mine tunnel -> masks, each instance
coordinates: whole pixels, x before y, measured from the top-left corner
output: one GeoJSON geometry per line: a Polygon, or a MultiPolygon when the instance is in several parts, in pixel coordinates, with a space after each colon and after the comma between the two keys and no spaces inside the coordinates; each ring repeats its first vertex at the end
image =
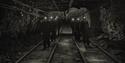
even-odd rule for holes
{"type": "Polygon", "coordinates": [[[124,9],[125,3],[123,0],[0,0],[0,63],[124,63],[125,61],[125,35],[124,37],[125,29],[125,25],[124,27],[125,21],[125,7],[124,9]]]}

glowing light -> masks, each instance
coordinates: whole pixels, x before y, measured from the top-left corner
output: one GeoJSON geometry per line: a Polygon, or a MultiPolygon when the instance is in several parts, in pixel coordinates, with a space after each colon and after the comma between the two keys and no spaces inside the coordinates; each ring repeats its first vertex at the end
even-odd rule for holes
{"type": "Polygon", "coordinates": [[[83,18],[85,19],[87,17],[84,16],[83,18]]]}
{"type": "Polygon", "coordinates": [[[47,18],[48,17],[44,17],[45,21],[47,18]]]}
{"type": "Polygon", "coordinates": [[[71,20],[74,21],[76,19],[72,18],[71,20]]]}
{"type": "Polygon", "coordinates": [[[21,16],[24,16],[22,12],[20,12],[21,16]]]}
{"type": "Polygon", "coordinates": [[[56,20],[60,17],[56,16],[55,19],[56,20]]]}
{"type": "Polygon", "coordinates": [[[50,19],[53,19],[53,16],[51,16],[50,19]]]}
{"type": "Polygon", "coordinates": [[[77,18],[78,22],[80,19],[81,18],[77,18]]]}

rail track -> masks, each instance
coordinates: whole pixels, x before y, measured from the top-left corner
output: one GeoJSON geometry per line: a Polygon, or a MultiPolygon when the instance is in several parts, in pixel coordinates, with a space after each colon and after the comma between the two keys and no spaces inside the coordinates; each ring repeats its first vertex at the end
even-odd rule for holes
{"type": "MultiPolygon", "coordinates": [[[[45,63],[46,62],[46,59],[48,57],[49,52],[51,51],[51,49],[53,49],[54,46],[55,46],[55,42],[52,42],[50,48],[47,48],[46,50],[42,50],[43,49],[43,44],[42,43],[43,43],[43,41],[38,42],[37,44],[33,46],[30,50],[24,53],[24,55],[22,56],[17,61],[15,61],[15,63],[31,63],[31,62],[35,62],[36,61],[36,62],[42,62],[42,63],[45,63]],[[33,61],[30,61],[32,59],[33,61]],[[36,59],[39,59],[39,60],[36,59]],[[41,60],[39,61],[39,60],[41,60]]],[[[58,40],[55,40],[58,41],[58,40]]]]}
{"type": "MultiPolygon", "coordinates": [[[[119,59],[117,58],[116,57],[116,56],[110,53],[106,50],[100,46],[96,43],[92,42],[89,42],[94,46],[93,49],[95,49],[96,52],[101,52],[103,56],[109,60],[109,61],[106,62],[110,63],[121,63],[119,59]]],[[[89,48],[88,47],[88,49],[89,49],[89,48]]]]}
{"type": "Polygon", "coordinates": [[[16,61],[15,63],[19,63],[26,57],[30,54],[38,47],[42,44],[42,41],[39,42],[34,46],[27,52],[16,61]]]}
{"type": "Polygon", "coordinates": [[[63,42],[63,41],[55,45],[55,46],[50,53],[50,55],[49,55],[47,63],[87,63],[87,62],[84,56],[80,50],[80,49],[76,41],[71,40],[70,42],[70,39],[68,43],[68,41],[63,42]]]}
{"type": "Polygon", "coordinates": [[[28,52],[18,59],[15,63],[32,63],[30,62],[34,63],[32,62],[37,63],[120,63],[118,59],[116,58],[115,57],[115,56],[109,53],[101,47],[97,45],[99,44],[94,43],[90,42],[96,47],[93,47],[89,48],[85,47],[83,42],[77,42],[70,37],[71,38],[66,39],[68,38],[59,39],[55,41],[57,42],[53,42],[55,43],[48,49],[44,51],[41,50],[42,45],[41,47],[42,42],[40,42],[34,46],[34,47],[29,50],[29,52],[28,52]],[[39,57],[36,58],[36,60],[33,60],[31,59],[36,57],[31,55],[33,54],[39,57]],[[25,58],[29,58],[31,60],[27,62],[26,62],[25,58]],[[35,51],[38,51],[34,49],[38,49],[39,51],[38,55],[35,51]],[[44,61],[43,59],[44,57],[44,61]]]}

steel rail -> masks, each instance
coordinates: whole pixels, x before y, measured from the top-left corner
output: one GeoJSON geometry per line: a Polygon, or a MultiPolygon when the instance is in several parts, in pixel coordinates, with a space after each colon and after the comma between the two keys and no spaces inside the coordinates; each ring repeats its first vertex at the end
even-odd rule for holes
{"type": "Polygon", "coordinates": [[[40,12],[49,13],[45,11],[37,8],[35,8],[29,5],[22,2],[18,0],[14,0],[12,1],[22,6],[34,9],[36,11],[42,11],[40,12]]]}
{"type": "Polygon", "coordinates": [[[74,42],[80,54],[80,55],[82,58],[83,63],[88,63],[85,57],[81,51],[79,46],[77,42],[74,40],[74,42]]]}
{"type": "MultiPolygon", "coordinates": [[[[55,52],[58,45],[59,44],[55,44],[55,45],[52,49],[49,55],[49,57],[46,63],[51,63],[51,61],[53,58],[55,52]]],[[[79,53],[80,53],[80,55],[82,58],[83,63],[87,63],[87,62],[84,56],[80,50],[80,49],[77,43],[74,41],[79,53]]]]}
{"type": "Polygon", "coordinates": [[[111,54],[104,49],[102,47],[95,43],[91,42],[94,46],[95,46],[106,55],[112,60],[116,63],[120,63],[118,59],[116,58],[115,57],[115,56],[111,54]]]}
{"type": "Polygon", "coordinates": [[[19,63],[27,56],[33,52],[36,48],[40,46],[41,43],[42,45],[42,41],[41,41],[38,43],[33,47],[26,53],[15,62],[15,63],[19,63]]]}
{"type": "MultiPolygon", "coordinates": [[[[58,44],[59,43],[55,43],[54,47],[52,48],[50,53],[48,57],[48,59],[46,63],[51,63],[51,61],[53,57],[58,44]]],[[[55,40],[55,42],[59,42],[60,40],[60,38],[59,38],[55,40]]]]}
{"type": "Polygon", "coordinates": [[[53,57],[58,44],[55,44],[50,53],[48,58],[47,63],[51,63],[51,61],[53,57]]]}

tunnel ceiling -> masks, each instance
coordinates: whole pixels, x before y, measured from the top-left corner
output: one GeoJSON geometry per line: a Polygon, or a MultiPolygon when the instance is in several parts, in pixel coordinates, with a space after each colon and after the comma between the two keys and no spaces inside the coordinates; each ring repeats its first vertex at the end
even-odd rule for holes
{"type": "MultiPolygon", "coordinates": [[[[38,8],[45,11],[55,11],[59,10],[60,11],[64,11],[68,9],[70,8],[68,7],[73,7],[80,8],[81,7],[94,8],[101,5],[105,3],[108,3],[106,2],[110,0],[17,0],[22,2],[33,7],[38,8]]],[[[13,0],[1,0],[0,2],[3,2],[9,4],[13,4],[13,1],[12,3],[13,0]]]]}
{"type": "Polygon", "coordinates": [[[19,0],[27,4],[36,8],[37,8],[47,11],[51,11],[55,10],[64,11],[68,9],[71,4],[71,7],[78,7],[76,8],[85,7],[89,7],[93,8],[107,1],[105,0],[19,0]]]}
{"type": "MultiPolygon", "coordinates": [[[[80,9],[81,7],[85,7],[89,9],[93,9],[92,10],[96,8],[99,8],[101,4],[102,5],[110,2],[108,1],[110,0],[0,0],[0,6],[2,2],[2,4],[6,4],[1,6],[3,6],[3,7],[7,4],[9,6],[11,6],[19,8],[20,9],[16,9],[23,12],[27,14],[33,15],[34,16],[38,16],[36,17],[43,15],[41,16],[46,15],[48,15],[48,12],[55,11],[66,11],[73,7],[80,9]],[[40,11],[40,14],[39,11],[37,12],[39,13],[35,12],[38,10],[43,10],[41,11],[43,12],[40,11]],[[36,8],[34,12],[34,10],[30,11],[30,9],[33,9],[36,8]],[[20,3],[17,3],[18,2],[20,3]]],[[[13,8],[11,7],[10,7],[8,8],[13,8]]],[[[14,9],[15,11],[15,8],[14,9]]]]}

